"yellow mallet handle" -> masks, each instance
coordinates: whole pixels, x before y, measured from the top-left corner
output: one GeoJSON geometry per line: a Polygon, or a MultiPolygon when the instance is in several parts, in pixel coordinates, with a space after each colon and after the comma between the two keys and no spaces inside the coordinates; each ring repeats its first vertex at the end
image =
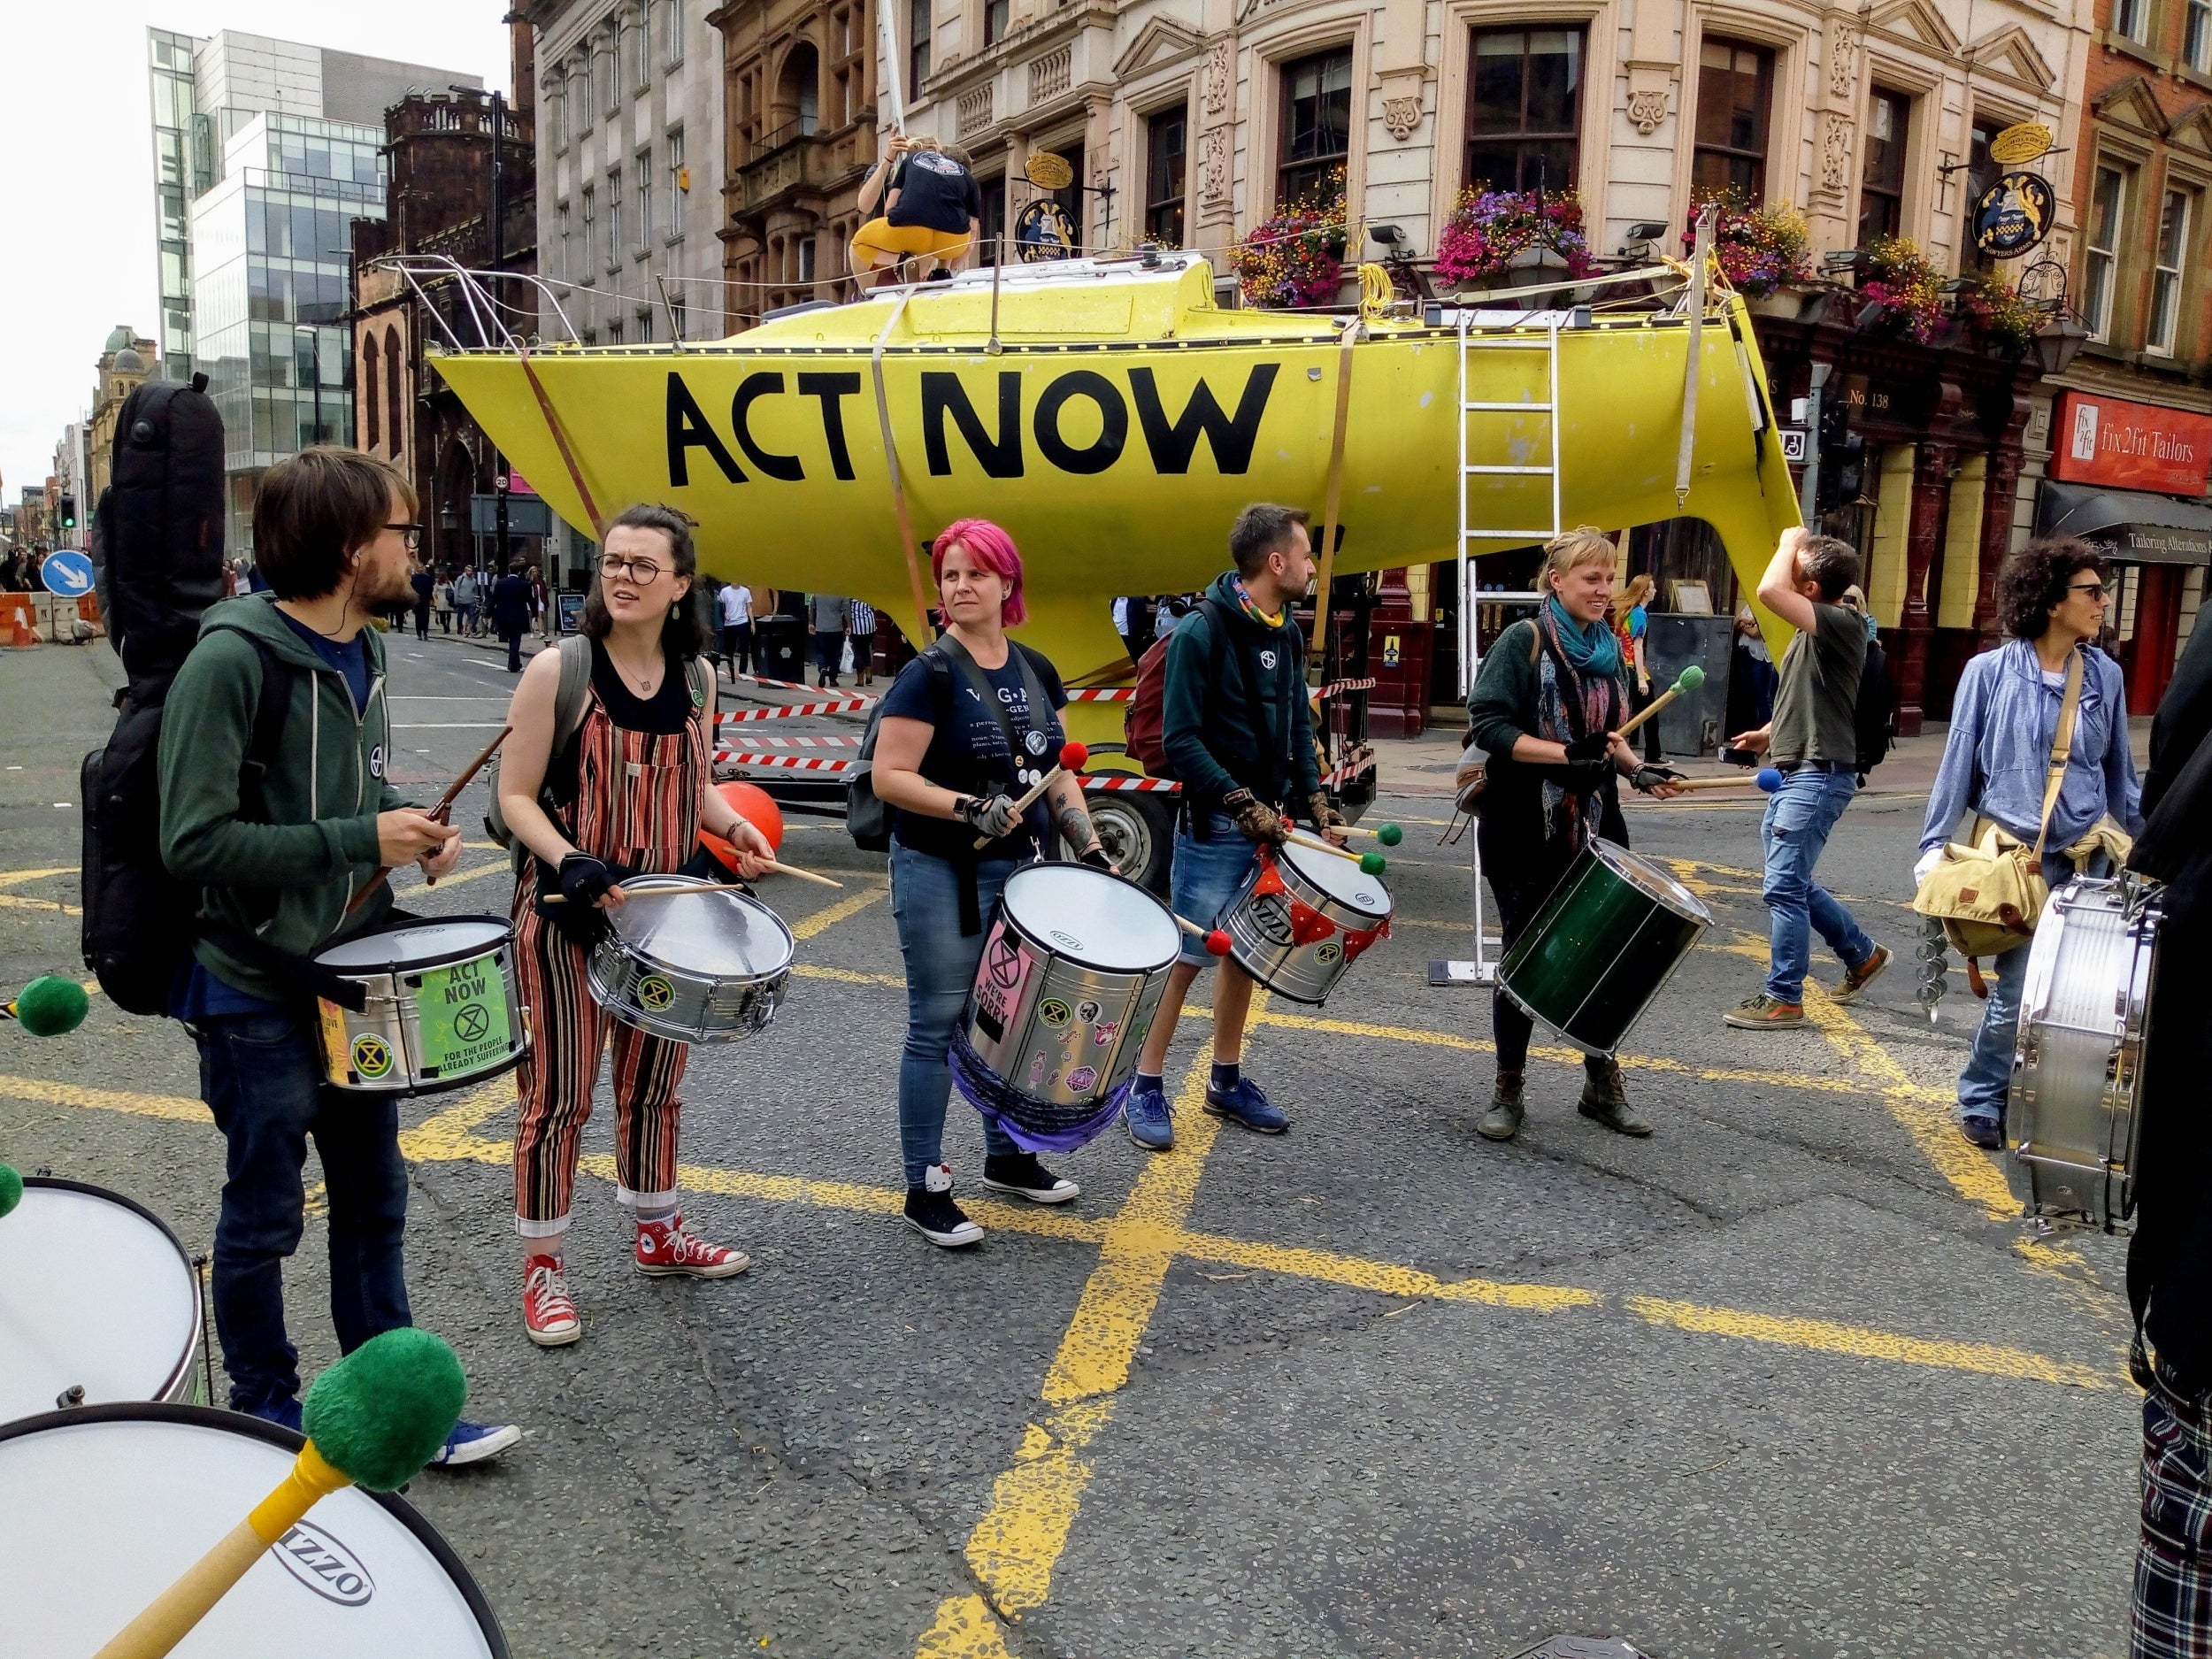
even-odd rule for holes
{"type": "Polygon", "coordinates": [[[1288,839],[1300,844],[1357,864],[1366,856],[1346,847],[1340,847],[1318,835],[1304,830],[1293,828],[1288,831],[1288,839]]]}
{"type": "Polygon", "coordinates": [[[287,1477],[251,1512],[100,1650],[95,1659],[165,1659],[274,1543],[322,1497],[351,1483],[347,1476],[326,1462],[311,1441],[303,1448],[287,1477]]]}

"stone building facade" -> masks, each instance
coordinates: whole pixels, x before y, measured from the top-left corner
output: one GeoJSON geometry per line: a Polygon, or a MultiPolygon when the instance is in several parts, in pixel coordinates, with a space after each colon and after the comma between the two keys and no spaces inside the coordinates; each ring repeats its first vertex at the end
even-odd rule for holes
{"type": "Polygon", "coordinates": [[[133,390],[160,373],[155,341],[139,335],[129,326],[119,325],[108,336],[98,361],[95,393],[86,438],[88,496],[78,502],[81,523],[88,523],[91,511],[111,480],[114,438],[122,407],[133,390]]]}

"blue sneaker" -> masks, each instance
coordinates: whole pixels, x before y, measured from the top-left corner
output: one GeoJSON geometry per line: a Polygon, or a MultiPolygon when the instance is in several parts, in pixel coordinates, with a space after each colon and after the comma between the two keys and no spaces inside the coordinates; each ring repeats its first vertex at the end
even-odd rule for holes
{"type": "Polygon", "coordinates": [[[457,1423],[437,1454],[430,1460],[433,1467],[457,1467],[492,1459],[518,1442],[522,1432],[515,1425],[488,1425],[464,1420],[457,1423]]]}
{"type": "Polygon", "coordinates": [[[1210,1087],[1205,1096],[1204,1110],[1210,1114],[1225,1118],[1258,1133],[1282,1134],[1289,1125],[1287,1116],[1270,1101],[1262,1090],[1247,1078],[1240,1077],[1236,1083],[1225,1090],[1210,1087]]]}
{"type": "Polygon", "coordinates": [[[1963,1115],[1960,1121],[1961,1133],[1969,1142],[1985,1150],[2000,1150],[2005,1143],[2001,1118],[1978,1114],[1963,1115]]]}
{"type": "Polygon", "coordinates": [[[297,1398],[288,1396],[282,1399],[266,1402],[250,1408],[233,1408],[242,1410],[244,1415],[250,1415],[296,1432],[303,1432],[302,1405],[297,1398]]]}
{"type": "Polygon", "coordinates": [[[1174,1143],[1171,1109],[1161,1087],[1140,1085],[1133,1087],[1125,1102],[1125,1122],[1133,1141],[1142,1148],[1157,1151],[1171,1149],[1174,1143]]]}

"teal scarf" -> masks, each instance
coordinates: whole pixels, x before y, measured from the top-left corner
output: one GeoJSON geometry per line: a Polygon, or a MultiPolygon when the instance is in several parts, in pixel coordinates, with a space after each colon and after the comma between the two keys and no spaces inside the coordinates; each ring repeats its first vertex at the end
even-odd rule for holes
{"type": "Polygon", "coordinates": [[[1545,602],[1562,650],[1568,663],[1578,674],[1611,677],[1618,673],[1622,663],[1618,641],[1611,628],[1602,620],[1583,624],[1573,618],[1553,595],[1545,602]]]}

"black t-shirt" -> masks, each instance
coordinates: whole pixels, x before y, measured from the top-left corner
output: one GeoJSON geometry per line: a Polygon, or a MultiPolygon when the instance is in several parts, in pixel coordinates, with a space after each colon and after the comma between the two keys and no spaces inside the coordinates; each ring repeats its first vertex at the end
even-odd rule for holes
{"type": "Polygon", "coordinates": [[[650,699],[641,697],[629,688],[610,658],[603,641],[592,641],[592,687],[612,723],[622,730],[660,735],[672,735],[683,733],[693,712],[690,681],[683,663],[673,656],[668,657],[660,686],[650,699]]]}
{"type": "MultiPolygon", "coordinates": [[[[1018,763],[1009,757],[1004,726],[958,671],[948,665],[941,672],[920,657],[903,666],[883,702],[882,716],[919,720],[933,729],[920,770],[925,780],[960,792],[972,794],[993,778],[1002,787],[1010,776],[1014,795],[1022,794],[1055,764],[1064,733],[1056,712],[1068,700],[1061,681],[1049,660],[1033,654],[1029,662],[1050,707],[1033,711],[1018,656],[1020,648],[1010,642],[1008,659],[999,669],[976,669],[993,689],[1025,753],[1018,763]]],[[[974,833],[964,825],[899,812],[895,832],[903,846],[941,855],[948,849],[947,831],[955,830],[972,847],[974,833]]],[[[1048,808],[1042,799],[1030,808],[1024,826],[979,853],[979,856],[1018,856],[1041,843],[1049,828],[1048,808]]]]}
{"type": "Polygon", "coordinates": [[[921,227],[953,234],[966,234],[972,220],[980,220],[982,211],[979,187],[971,170],[938,150],[919,150],[906,152],[894,171],[887,191],[898,190],[900,200],[887,214],[888,223],[895,227],[921,227]]]}

